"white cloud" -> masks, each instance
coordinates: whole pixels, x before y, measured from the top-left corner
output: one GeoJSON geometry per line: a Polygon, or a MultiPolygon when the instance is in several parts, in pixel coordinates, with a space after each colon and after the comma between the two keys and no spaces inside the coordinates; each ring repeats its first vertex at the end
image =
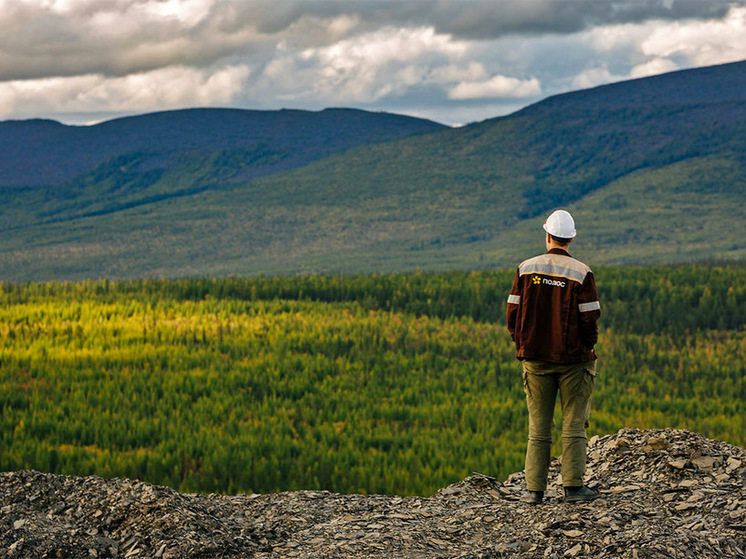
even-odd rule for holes
{"type": "Polygon", "coordinates": [[[645,63],[637,65],[630,70],[630,78],[640,78],[674,71],[678,69],[678,65],[672,60],[665,58],[656,58],[645,63]]]}
{"type": "Polygon", "coordinates": [[[746,7],[733,6],[724,18],[718,19],[668,21],[654,20],[595,28],[578,35],[578,40],[591,48],[594,54],[589,62],[593,64],[580,72],[571,80],[572,89],[587,88],[622,80],[645,77],[675,71],[681,68],[703,66],[746,59],[746,7]]]}
{"type": "Polygon", "coordinates": [[[28,80],[0,83],[0,115],[44,113],[54,112],[147,111],[197,106],[226,105],[236,101],[252,71],[246,66],[234,66],[219,69],[212,72],[183,67],[172,67],[112,79],[96,75],[28,80]]]}
{"type": "Polygon", "coordinates": [[[527,80],[522,80],[515,78],[498,75],[486,81],[480,81],[462,82],[451,89],[448,93],[449,98],[458,100],[484,98],[510,98],[533,97],[541,94],[541,87],[539,82],[535,77],[527,80]]]}
{"type": "Polygon", "coordinates": [[[331,46],[308,51],[323,64],[347,69],[351,69],[362,63],[376,69],[391,63],[399,63],[403,60],[409,61],[436,53],[457,58],[463,56],[466,51],[466,43],[454,41],[449,35],[437,35],[433,28],[397,28],[389,27],[378,31],[341,41],[331,46]]]}
{"type": "Polygon", "coordinates": [[[284,100],[326,100],[330,103],[367,103],[376,101],[388,95],[400,94],[412,86],[426,82],[431,68],[452,65],[453,61],[463,59],[468,50],[465,42],[455,41],[449,36],[436,34],[432,28],[384,28],[374,32],[342,40],[328,46],[306,49],[298,53],[278,51],[278,57],[266,65],[264,72],[265,80],[255,83],[259,91],[268,90],[271,86],[281,87],[284,100]]]}
{"type": "Polygon", "coordinates": [[[612,25],[594,28],[586,32],[578,35],[591,45],[594,51],[601,53],[611,53],[622,50],[637,50],[639,44],[650,32],[646,24],[641,25],[637,24],[625,24],[621,25],[612,25]]]}
{"type": "Polygon", "coordinates": [[[616,76],[612,75],[608,68],[603,66],[588,69],[575,76],[572,81],[573,89],[585,89],[595,87],[599,85],[610,83],[616,81],[620,81],[627,78],[624,76],[616,76]]]}
{"type": "Polygon", "coordinates": [[[670,23],[655,29],[641,44],[641,51],[647,56],[665,58],[676,56],[683,56],[694,66],[704,66],[746,59],[746,7],[732,7],[725,19],[715,20],[670,23]]]}
{"type": "Polygon", "coordinates": [[[172,19],[188,26],[193,26],[204,20],[209,14],[212,7],[216,4],[216,0],[0,0],[0,9],[13,4],[41,13],[53,14],[80,21],[89,19],[95,21],[104,22],[111,19],[117,19],[121,22],[128,19],[135,19],[141,22],[149,20],[161,22],[168,19],[172,19]]]}
{"type": "Polygon", "coordinates": [[[354,30],[360,24],[360,18],[356,16],[342,15],[331,20],[328,24],[328,28],[331,35],[336,38],[344,37],[354,30]]]}
{"type": "Polygon", "coordinates": [[[214,0],[150,0],[136,5],[142,12],[153,19],[162,20],[165,18],[171,18],[175,19],[189,27],[193,27],[202,21],[208,16],[214,0]]]}
{"type": "Polygon", "coordinates": [[[482,63],[477,61],[471,61],[465,64],[449,64],[433,68],[428,74],[428,80],[437,83],[456,83],[464,81],[472,82],[482,80],[487,77],[487,73],[482,63]]]}

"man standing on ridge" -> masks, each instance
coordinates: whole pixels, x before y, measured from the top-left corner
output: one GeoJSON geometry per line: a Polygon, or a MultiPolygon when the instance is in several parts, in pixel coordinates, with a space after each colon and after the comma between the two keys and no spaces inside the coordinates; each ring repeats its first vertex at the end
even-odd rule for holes
{"type": "Polygon", "coordinates": [[[561,470],[565,501],[587,501],[597,498],[600,494],[584,485],[586,457],[586,429],[588,425],[590,402],[596,375],[594,346],[597,341],[600,307],[593,273],[588,266],[570,256],[568,247],[576,235],[574,219],[566,210],[557,210],[550,215],[544,225],[547,252],[519,264],[507,304],[507,325],[516,347],[518,359],[522,362],[524,387],[529,415],[528,444],[525,463],[527,492],[523,499],[526,503],[537,504],[542,502],[546,488],[551,455],[553,417],[556,397],[559,391],[562,411],[562,451],[561,470]]]}

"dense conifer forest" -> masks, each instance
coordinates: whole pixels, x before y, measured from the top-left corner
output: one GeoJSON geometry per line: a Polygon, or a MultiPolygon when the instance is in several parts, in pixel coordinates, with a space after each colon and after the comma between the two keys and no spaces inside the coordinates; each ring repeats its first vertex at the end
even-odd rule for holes
{"type": "MultiPolygon", "coordinates": [[[[0,471],[30,468],[53,472],[137,478],[187,491],[210,492],[260,492],[320,488],[334,491],[426,495],[475,471],[501,477],[521,469],[525,449],[526,417],[519,366],[504,324],[505,302],[514,273],[507,271],[412,274],[3,284],[0,293],[0,471]]],[[[686,428],[741,446],[745,445],[746,268],[742,265],[694,266],[597,269],[596,273],[602,306],[599,371],[589,434],[607,434],[625,426],[686,428]]]]}

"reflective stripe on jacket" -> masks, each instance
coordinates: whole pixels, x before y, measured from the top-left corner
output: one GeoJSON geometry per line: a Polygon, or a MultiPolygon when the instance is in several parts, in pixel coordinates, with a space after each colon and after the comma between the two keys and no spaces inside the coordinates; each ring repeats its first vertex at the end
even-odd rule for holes
{"type": "Polygon", "coordinates": [[[507,305],[507,325],[516,346],[518,359],[540,360],[558,363],[573,363],[594,360],[596,356],[593,347],[597,341],[600,307],[593,273],[587,265],[573,258],[563,249],[553,248],[547,253],[522,262],[518,267],[507,305]]]}

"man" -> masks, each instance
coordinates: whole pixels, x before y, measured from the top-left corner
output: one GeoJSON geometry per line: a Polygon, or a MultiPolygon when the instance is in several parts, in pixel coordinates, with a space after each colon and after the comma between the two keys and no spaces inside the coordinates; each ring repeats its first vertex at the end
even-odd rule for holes
{"type": "Polygon", "coordinates": [[[523,501],[533,504],[541,503],[546,489],[551,454],[553,418],[556,396],[559,391],[562,411],[562,453],[561,470],[565,501],[589,501],[600,495],[584,485],[586,454],[586,429],[588,425],[590,401],[596,377],[594,345],[597,341],[600,308],[593,273],[588,266],[570,256],[568,249],[576,234],[574,219],[567,211],[557,210],[549,216],[543,227],[546,232],[546,253],[522,262],[518,267],[507,305],[507,325],[516,347],[518,359],[522,362],[524,387],[529,415],[529,429],[525,468],[527,491],[523,501]]]}

